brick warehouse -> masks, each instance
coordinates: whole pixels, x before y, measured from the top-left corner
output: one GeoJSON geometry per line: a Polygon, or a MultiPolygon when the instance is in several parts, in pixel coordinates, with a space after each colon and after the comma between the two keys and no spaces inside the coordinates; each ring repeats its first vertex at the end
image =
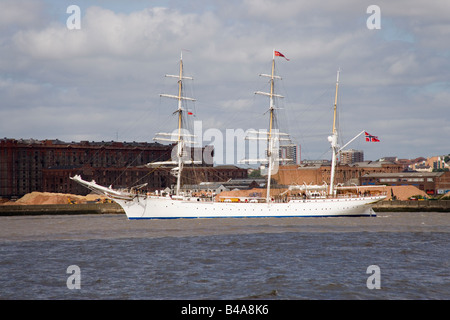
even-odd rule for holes
{"type": "MultiPolygon", "coordinates": [[[[284,166],[280,166],[278,172],[274,175],[274,179],[278,181],[279,184],[286,185],[301,185],[305,184],[310,185],[321,185],[325,183],[330,184],[331,168],[331,164],[327,162],[323,164],[319,163],[315,164],[309,164],[284,166]]],[[[361,177],[368,173],[397,173],[402,171],[403,169],[401,165],[385,161],[381,162],[375,161],[369,161],[350,164],[340,165],[337,166],[335,179],[337,184],[352,185],[359,185],[361,177]]]]}
{"type": "MultiPolygon", "coordinates": [[[[170,172],[171,168],[163,168],[151,169],[144,167],[120,168],[93,168],[85,165],[85,167],[74,169],[43,169],[43,191],[85,195],[90,191],[83,186],[68,179],[69,176],[73,176],[79,174],[88,181],[95,180],[98,184],[106,186],[112,186],[116,189],[129,188],[137,185],[148,184],[142,189],[144,192],[170,188],[176,184],[176,179],[170,172]]],[[[181,184],[197,184],[204,181],[217,182],[224,182],[230,179],[242,179],[247,178],[247,170],[233,166],[222,166],[218,167],[206,166],[196,166],[192,167],[184,167],[181,184]]]]}
{"type": "MultiPolygon", "coordinates": [[[[0,196],[8,198],[19,197],[34,191],[59,192],[81,194],[85,194],[89,191],[70,180],[69,176],[80,174],[87,179],[93,179],[100,183],[117,187],[129,187],[136,184],[148,183],[148,188],[152,189],[170,187],[174,180],[169,168],[149,169],[142,166],[149,162],[169,160],[173,146],[156,143],[136,142],[91,142],[85,141],[68,143],[58,140],[20,140],[4,138],[0,140],[0,196]]],[[[212,181],[225,181],[230,178],[247,177],[247,171],[243,169],[232,170],[216,168],[205,163],[197,168],[187,169],[187,183],[192,183],[196,179],[208,178],[212,181]]],[[[213,155],[213,150],[209,147],[192,151],[213,155]]]]}

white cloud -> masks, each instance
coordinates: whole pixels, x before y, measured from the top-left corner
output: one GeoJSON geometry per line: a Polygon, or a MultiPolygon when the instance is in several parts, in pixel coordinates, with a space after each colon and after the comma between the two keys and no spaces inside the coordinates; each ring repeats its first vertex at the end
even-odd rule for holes
{"type": "MultiPolygon", "coordinates": [[[[319,2],[291,0],[269,1],[194,1],[191,6],[175,0],[165,7],[131,1],[121,9],[121,2],[83,0],[81,30],[67,30],[64,20],[69,16],[59,1],[8,1],[0,15],[0,96],[2,102],[0,126],[4,135],[16,138],[58,138],[70,141],[81,137],[88,140],[112,140],[119,131],[119,139],[138,140],[133,133],[150,141],[154,132],[170,122],[171,102],[159,99],[159,93],[176,90],[176,83],[163,75],[177,72],[180,52],[183,48],[186,72],[194,77],[192,94],[197,98],[195,118],[204,120],[203,129],[214,127],[219,129],[252,127],[258,130],[268,124],[263,114],[267,109],[266,100],[254,97],[253,91],[267,89],[266,79],[257,77],[259,73],[269,73],[272,48],[283,52],[290,60],[277,59],[277,70],[284,78],[277,88],[282,90],[291,131],[309,153],[309,158],[318,157],[327,151],[326,131],[330,129],[335,76],[338,67],[342,67],[340,99],[345,137],[350,136],[355,128],[370,128],[375,135],[391,137],[401,131],[404,135],[417,135],[414,126],[426,103],[428,110],[425,125],[432,126],[432,119],[439,121],[442,133],[448,132],[449,115],[445,112],[449,93],[449,45],[447,39],[450,32],[449,8],[444,1],[380,1],[381,15],[381,30],[366,29],[367,7],[372,3],[353,0],[319,2]],[[323,140],[303,138],[299,135],[317,136],[324,133],[323,140]]],[[[419,134],[431,141],[422,152],[417,148],[398,148],[398,139],[385,139],[382,148],[368,148],[367,158],[375,159],[402,151],[401,157],[426,156],[442,147],[442,153],[449,153],[446,138],[434,131],[421,129],[419,134]]]]}
{"type": "Polygon", "coordinates": [[[42,1],[38,0],[2,0],[0,14],[0,32],[10,31],[7,29],[24,28],[34,26],[40,26],[44,15],[43,10],[43,5],[42,1]]]}
{"type": "Polygon", "coordinates": [[[412,72],[416,71],[417,69],[418,62],[414,53],[403,53],[399,56],[395,57],[391,57],[390,61],[388,63],[390,64],[389,71],[393,76],[403,75],[412,72]]]}

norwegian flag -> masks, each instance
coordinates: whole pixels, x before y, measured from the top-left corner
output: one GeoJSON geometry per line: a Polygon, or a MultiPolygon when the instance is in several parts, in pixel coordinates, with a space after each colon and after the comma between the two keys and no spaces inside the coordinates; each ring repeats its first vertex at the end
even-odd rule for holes
{"type": "Polygon", "coordinates": [[[365,132],[365,136],[366,142],[380,142],[380,141],[377,136],[374,136],[370,134],[367,132],[365,132]]]}

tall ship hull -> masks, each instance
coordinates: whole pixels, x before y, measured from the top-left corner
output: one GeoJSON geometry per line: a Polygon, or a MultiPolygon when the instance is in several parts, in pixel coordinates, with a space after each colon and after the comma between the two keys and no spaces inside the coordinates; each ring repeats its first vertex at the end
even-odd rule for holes
{"type": "Polygon", "coordinates": [[[151,197],[144,199],[135,199],[130,201],[122,200],[115,200],[124,210],[129,219],[163,219],[186,218],[254,218],[277,217],[327,217],[350,216],[376,216],[371,205],[385,198],[380,196],[358,198],[324,199],[292,200],[286,203],[238,203],[216,202],[200,202],[195,199],[183,200],[175,200],[155,197],[151,197]]]}
{"type": "Polygon", "coordinates": [[[208,199],[197,197],[158,196],[119,192],[96,184],[95,181],[84,181],[80,176],[76,176],[72,179],[94,191],[107,196],[122,207],[128,219],[166,219],[189,218],[241,218],[288,217],[310,217],[377,216],[372,208],[374,204],[385,199],[386,195],[362,196],[351,195],[331,198],[311,198],[286,200],[286,202],[266,202],[266,199],[256,199],[251,197],[238,199],[208,199]]]}

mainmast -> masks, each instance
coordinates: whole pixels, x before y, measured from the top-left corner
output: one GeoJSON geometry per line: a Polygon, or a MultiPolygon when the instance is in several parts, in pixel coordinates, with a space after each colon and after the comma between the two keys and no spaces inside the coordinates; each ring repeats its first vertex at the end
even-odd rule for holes
{"type": "Polygon", "coordinates": [[[339,78],[340,70],[337,71],[336,89],[335,94],[334,109],[333,122],[332,135],[328,137],[328,139],[331,144],[332,152],[332,156],[331,173],[330,180],[329,195],[332,196],[334,195],[334,180],[336,163],[337,159],[336,160],[338,148],[339,147],[337,142],[338,138],[337,127],[336,129],[337,107],[338,90],[339,82],[339,78]]]}
{"type": "Polygon", "coordinates": [[[275,75],[275,51],[274,49],[273,54],[271,73],[270,75],[266,74],[260,74],[260,76],[269,77],[270,79],[270,93],[258,91],[254,93],[269,96],[269,110],[270,114],[269,125],[269,130],[267,138],[268,144],[267,154],[268,166],[267,188],[266,201],[268,204],[271,200],[270,194],[271,180],[271,176],[273,168],[275,158],[278,159],[278,154],[274,154],[275,145],[276,139],[278,135],[274,133],[274,114],[275,108],[274,101],[274,97],[283,98],[283,96],[274,93],[274,89],[275,79],[281,79],[281,77],[275,75]]]}
{"type": "MultiPolygon", "coordinates": [[[[283,57],[287,60],[280,52],[274,50],[273,53],[271,74],[259,74],[261,76],[270,78],[270,92],[265,92],[257,91],[254,93],[270,97],[269,98],[269,110],[270,114],[269,123],[269,131],[267,132],[248,131],[248,133],[258,135],[255,137],[246,137],[246,139],[267,140],[267,157],[263,159],[244,159],[240,161],[241,163],[252,162],[268,163],[267,191],[266,198],[267,203],[271,202],[270,192],[272,172],[274,168],[274,164],[281,160],[278,153],[278,146],[276,143],[280,141],[291,141],[288,134],[279,132],[278,128],[275,128],[276,115],[275,114],[276,106],[275,108],[274,98],[284,98],[284,97],[275,93],[275,79],[281,79],[281,77],[275,75],[275,56],[279,56],[283,57]],[[261,134],[265,137],[260,137],[261,134]],[[285,138],[280,138],[281,135],[285,138]]],[[[293,159],[281,159],[288,161],[293,159]]]]}
{"type": "Polygon", "coordinates": [[[272,135],[274,111],[274,80],[275,58],[275,53],[273,52],[272,66],[271,70],[270,87],[270,100],[269,105],[270,117],[269,124],[268,147],[267,153],[268,159],[268,174],[267,187],[266,202],[269,203],[271,199],[270,195],[271,179],[272,170],[273,164],[273,153],[274,149],[272,135]]]}
{"type": "Polygon", "coordinates": [[[175,139],[172,134],[164,133],[158,133],[154,139],[155,140],[168,141],[177,143],[177,162],[173,161],[163,162],[156,163],[159,164],[173,164],[177,163],[178,167],[173,169],[177,178],[176,195],[179,195],[180,188],[181,182],[181,174],[183,167],[183,163],[194,163],[194,161],[187,161],[183,160],[183,154],[185,147],[185,143],[195,143],[192,141],[186,140],[187,136],[191,138],[194,136],[184,132],[183,123],[183,118],[184,110],[182,106],[182,100],[195,101],[195,99],[187,97],[182,96],[183,88],[183,80],[187,79],[189,80],[193,80],[193,77],[188,77],[183,75],[183,62],[182,51],[180,57],[179,71],[179,75],[166,75],[166,77],[178,78],[178,95],[160,94],[161,97],[166,97],[175,99],[178,101],[178,105],[177,109],[174,113],[178,113],[178,121],[177,136],[175,139]],[[161,136],[170,136],[170,138],[159,137],[161,136]]]}

